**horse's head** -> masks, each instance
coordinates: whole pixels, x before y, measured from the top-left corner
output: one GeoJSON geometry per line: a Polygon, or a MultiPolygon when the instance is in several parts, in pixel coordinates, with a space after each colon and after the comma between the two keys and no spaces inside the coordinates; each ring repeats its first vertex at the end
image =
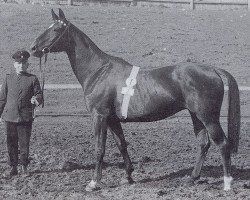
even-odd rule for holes
{"type": "Polygon", "coordinates": [[[66,51],[69,46],[69,32],[70,22],[67,21],[63,12],[60,8],[59,11],[59,16],[57,16],[53,10],[52,8],[52,17],[54,21],[54,23],[38,37],[35,40],[30,47],[32,56],[41,57],[45,54],[51,52],[59,52],[66,51]]]}

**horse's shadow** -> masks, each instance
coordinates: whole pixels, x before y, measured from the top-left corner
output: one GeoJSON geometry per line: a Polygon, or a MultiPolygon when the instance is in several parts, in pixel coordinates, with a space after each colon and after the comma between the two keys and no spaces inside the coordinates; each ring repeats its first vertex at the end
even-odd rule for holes
{"type": "MultiPolygon", "coordinates": [[[[44,171],[42,170],[36,170],[32,172],[32,174],[47,173],[60,173],[71,172],[75,170],[91,170],[95,169],[95,164],[83,165],[79,164],[75,162],[71,162],[67,161],[68,162],[65,162],[61,169],[56,169],[44,171]]],[[[154,178],[148,178],[142,179],[137,182],[141,183],[145,183],[149,182],[167,180],[171,180],[185,177],[191,175],[193,168],[186,168],[175,172],[154,178]]],[[[203,177],[211,177],[215,178],[222,177],[223,175],[223,171],[222,166],[205,166],[202,168],[201,175],[203,177]]],[[[250,169],[241,169],[237,168],[234,166],[232,166],[232,175],[235,181],[236,180],[250,180],[250,169]]],[[[123,162],[111,163],[104,162],[103,165],[103,169],[105,169],[109,167],[116,167],[122,169],[124,168],[124,164],[123,162]]],[[[133,164],[138,164],[137,162],[133,162],[133,164]]]]}
{"type": "MultiPolygon", "coordinates": [[[[167,180],[171,180],[179,178],[183,178],[183,177],[191,175],[193,168],[188,168],[186,169],[182,169],[176,172],[172,172],[172,173],[154,178],[149,178],[143,179],[138,182],[143,183],[144,183],[156,181],[167,180]]],[[[205,166],[202,168],[201,175],[203,177],[211,177],[215,178],[222,177],[223,175],[223,170],[222,166],[205,166]]],[[[235,181],[236,180],[250,180],[250,169],[239,169],[234,166],[232,166],[232,175],[235,181]]]]}

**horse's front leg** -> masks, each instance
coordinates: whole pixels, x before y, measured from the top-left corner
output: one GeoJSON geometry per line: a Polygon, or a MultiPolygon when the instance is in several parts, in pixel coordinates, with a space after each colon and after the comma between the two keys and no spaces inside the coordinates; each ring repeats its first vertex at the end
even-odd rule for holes
{"type": "Polygon", "coordinates": [[[95,148],[96,162],[95,169],[94,173],[93,178],[90,183],[86,186],[86,191],[92,191],[96,189],[97,189],[97,184],[101,182],[100,181],[102,177],[102,170],[103,158],[105,153],[105,149],[107,136],[107,122],[106,117],[103,116],[98,114],[94,114],[93,121],[93,127],[92,127],[94,135],[95,135],[95,148]]]}

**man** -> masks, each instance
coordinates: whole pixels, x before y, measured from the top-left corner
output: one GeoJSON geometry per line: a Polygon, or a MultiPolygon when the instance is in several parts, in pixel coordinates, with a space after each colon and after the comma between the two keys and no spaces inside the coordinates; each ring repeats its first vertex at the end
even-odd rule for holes
{"type": "Polygon", "coordinates": [[[18,174],[17,167],[20,163],[23,174],[27,174],[27,167],[29,163],[29,146],[32,128],[34,108],[43,102],[42,90],[41,92],[40,84],[37,77],[27,72],[27,69],[29,65],[28,59],[30,56],[29,52],[22,50],[24,51],[18,51],[13,54],[14,64],[15,71],[9,74],[7,74],[1,88],[0,95],[0,115],[5,122],[5,125],[7,137],[7,147],[9,159],[9,165],[12,167],[3,175],[7,178],[18,174]],[[20,157],[18,160],[18,152],[20,152],[20,157]]]}

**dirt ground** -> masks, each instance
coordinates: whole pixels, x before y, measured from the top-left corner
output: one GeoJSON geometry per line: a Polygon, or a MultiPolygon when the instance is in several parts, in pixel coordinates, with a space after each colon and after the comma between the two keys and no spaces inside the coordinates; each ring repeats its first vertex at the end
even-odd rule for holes
{"type": "MultiPolygon", "coordinates": [[[[31,144],[31,163],[29,168],[32,174],[28,177],[18,176],[9,180],[0,178],[0,199],[33,199],[44,200],[57,199],[116,200],[120,199],[129,200],[161,199],[166,200],[246,200],[250,198],[250,104],[249,91],[241,91],[241,99],[242,117],[240,146],[238,154],[232,156],[233,173],[234,181],[232,190],[228,192],[223,191],[223,175],[219,153],[215,145],[211,147],[201,174],[201,179],[193,186],[186,186],[185,181],[192,171],[197,150],[197,145],[191,122],[185,111],[173,118],[151,123],[129,123],[123,124],[125,136],[129,144],[128,149],[135,168],[133,175],[136,182],[132,185],[124,185],[120,183],[125,174],[123,167],[123,161],[112,137],[108,136],[101,190],[90,193],[85,192],[85,187],[91,179],[94,167],[94,139],[91,133],[91,119],[85,115],[86,111],[81,90],[45,90],[45,108],[38,108],[38,116],[35,120],[31,144]],[[61,114],[61,116],[55,117],[43,116],[47,114],[61,114]],[[62,114],[73,114],[71,116],[63,116],[62,114]]],[[[250,13],[244,10],[232,11],[198,11],[166,9],[162,8],[113,6],[62,6],[67,18],[93,40],[99,48],[109,54],[121,57],[133,64],[145,68],[169,65],[186,60],[188,58],[220,67],[229,71],[241,86],[250,86],[250,25],[250,13]]],[[[19,48],[28,48],[34,39],[52,23],[50,9],[57,6],[0,4],[1,27],[0,32],[0,56],[1,64],[0,82],[4,77],[5,73],[12,69],[11,54],[19,48]]],[[[46,70],[46,83],[77,83],[65,54],[50,54],[46,70]]],[[[7,156],[6,141],[3,124],[0,128],[0,174],[7,169],[7,156]]],[[[39,74],[37,58],[31,58],[32,65],[29,69],[31,73],[39,74]]],[[[221,122],[226,131],[226,104],[223,105],[221,122]]]]}

